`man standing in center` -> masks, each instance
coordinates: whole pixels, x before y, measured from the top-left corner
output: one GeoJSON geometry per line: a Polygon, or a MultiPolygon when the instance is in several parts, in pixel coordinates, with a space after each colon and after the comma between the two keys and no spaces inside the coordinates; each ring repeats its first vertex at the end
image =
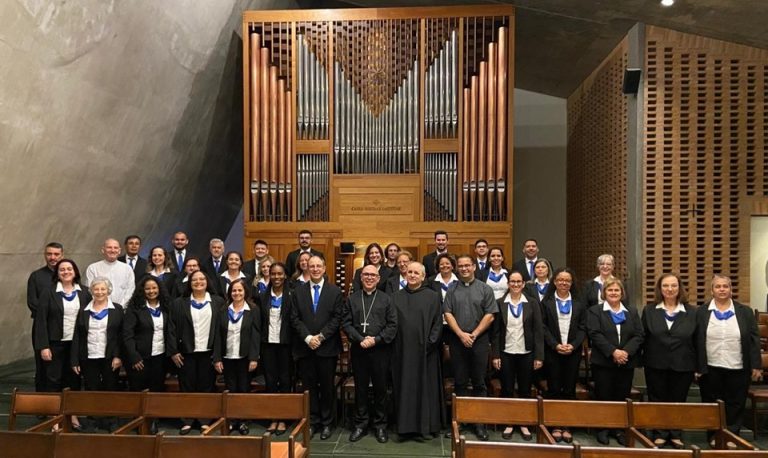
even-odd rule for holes
{"type": "Polygon", "coordinates": [[[286,259],[286,275],[289,279],[296,269],[296,264],[300,254],[304,252],[307,252],[314,256],[324,257],[322,252],[316,250],[311,247],[313,233],[309,230],[305,229],[299,232],[298,237],[299,248],[289,253],[286,259]]]}
{"type": "Polygon", "coordinates": [[[434,232],[435,251],[429,253],[423,257],[422,262],[425,268],[425,273],[427,278],[433,277],[437,272],[437,268],[435,264],[435,261],[438,255],[448,252],[447,245],[448,247],[448,236],[446,231],[442,230],[438,230],[434,232]]]}
{"type": "MultiPolygon", "coordinates": [[[[460,255],[457,260],[457,266],[459,282],[448,290],[443,305],[444,318],[453,333],[449,333],[447,339],[449,346],[455,382],[455,392],[457,396],[466,396],[470,394],[467,386],[471,378],[474,397],[487,397],[485,378],[488,362],[490,340],[488,331],[498,309],[492,289],[485,283],[476,280],[474,275],[476,269],[475,258],[469,255],[460,255]]],[[[476,434],[479,440],[488,440],[488,434],[485,425],[479,423],[476,427],[476,434]]]]}
{"type": "Polygon", "coordinates": [[[110,299],[114,304],[118,304],[125,308],[134,292],[135,286],[135,279],[133,269],[127,264],[118,261],[121,250],[118,240],[109,237],[104,243],[101,249],[103,259],[89,265],[86,271],[86,281],[89,289],[92,281],[98,277],[106,277],[112,284],[112,291],[110,295],[110,299]]]}
{"type": "Polygon", "coordinates": [[[341,349],[341,342],[339,331],[343,306],[343,298],[341,290],[324,279],[326,268],[324,259],[318,256],[312,256],[308,262],[310,281],[299,286],[295,291],[291,313],[291,324],[296,334],[293,349],[303,387],[310,391],[310,437],[320,428],[322,441],[328,439],[332,433],[333,414],[335,407],[335,395],[334,378],[337,359],[341,349]]]}
{"type": "Polygon", "coordinates": [[[353,430],[349,437],[350,442],[356,442],[367,434],[369,423],[368,392],[369,383],[373,384],[374,398],[373,424],[378,442],[383,443],[388,441],[386,406],[387,384],[390,367],[391,344],[397,332],[397,314],[389,296],[377,288],[380,278],[379,270],[376,265],[370,264],[362,267],[361,280],[362,286],[361,291],[352,293],[349,298],[344,310],[343,328],[350,340],[352,369],[355,383],[355,406],[356,412],[353,430]]]}

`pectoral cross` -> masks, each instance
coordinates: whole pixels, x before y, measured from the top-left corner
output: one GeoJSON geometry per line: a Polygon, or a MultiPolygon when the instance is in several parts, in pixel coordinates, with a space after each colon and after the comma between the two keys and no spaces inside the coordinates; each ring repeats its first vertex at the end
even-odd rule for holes
{"type": "Polygon", "coordinates": [[[367,331],[367,327],[369,324],[366,319],[365,321],[360,323],[363,328],[363,333],[366,333],[367,331]]]}

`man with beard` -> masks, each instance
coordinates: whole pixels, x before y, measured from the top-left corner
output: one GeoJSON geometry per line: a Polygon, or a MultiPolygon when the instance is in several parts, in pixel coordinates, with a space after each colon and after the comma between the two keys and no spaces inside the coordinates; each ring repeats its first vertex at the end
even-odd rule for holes
{"type": "Polygon", "coordinates": [[[324,257],[322,252],[315,250],[311,247],[312,239],[312,231],[305,229],[299,232],[298,237],[299,249],[293,251],[289,253],[286,259],[286,275],[289,279],[296,270],[296,264],[300,254],[304,252],[307,252],[314,256],[324,257]]]}

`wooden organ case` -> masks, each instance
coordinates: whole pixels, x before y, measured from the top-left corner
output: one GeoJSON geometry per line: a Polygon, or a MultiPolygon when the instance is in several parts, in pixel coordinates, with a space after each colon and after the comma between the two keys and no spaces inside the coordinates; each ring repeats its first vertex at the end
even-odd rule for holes
{"type": "Polygon", "coordinates": [[[471,253],[475,239],[486,238],[491,246],[503,246],[508,266],[518,254],[511,251],[512,177],[512,112],[514,45],[514,9],[509,6],[475,6],[459,7],[268,11],[248,11],[243,14],[244,150],[244,201],[246,257],[254,240],[263,239],[270,243],[270,254],[279,261],[297,247],[297,233],[301,228],[313,231],[313,247],[326,253],[329,277],[347,288],[354,268],[361,266],[364,249],[370,242],[397,243],[418,259],[434,248],[434,231],[441,228],[449,233],[449,252],[471,253]],[[341,255],[338,247],[342,241],[355,242],[356,256],[341,255]]]}

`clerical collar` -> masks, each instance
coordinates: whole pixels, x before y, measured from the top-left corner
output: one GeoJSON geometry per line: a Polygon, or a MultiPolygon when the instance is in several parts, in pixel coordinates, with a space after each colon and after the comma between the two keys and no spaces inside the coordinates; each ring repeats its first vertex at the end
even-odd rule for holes
{"type": "Polygon", "coordinates": [[[474,276],[469,279],[469,281],[465,281],[460,279],[461,283],[465,285],[463,286],[470,286],[475,280],[474,276]]]}
{"type": "Polygon", "coordinates": [[[367,292],[364,288],[362,291],[366,296],[370,296],[376,293],[377,292],[377,288],[374,288],[371,292],[367,292]]]}

